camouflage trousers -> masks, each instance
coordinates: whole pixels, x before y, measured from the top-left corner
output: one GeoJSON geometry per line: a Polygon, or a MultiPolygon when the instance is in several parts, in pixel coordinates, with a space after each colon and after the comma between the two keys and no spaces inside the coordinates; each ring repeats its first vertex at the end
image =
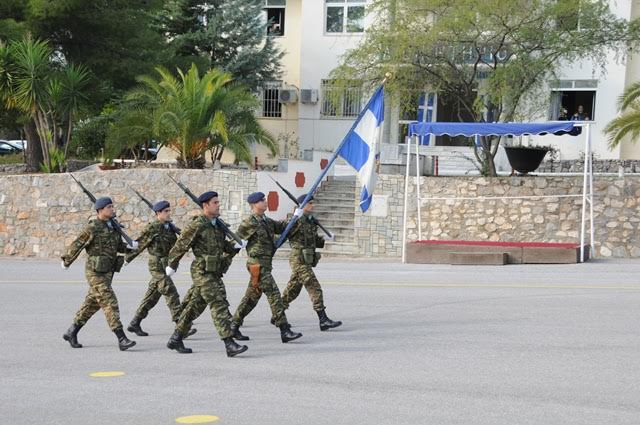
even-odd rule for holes
{"type": "Polygon", "coordinates": [[[323,291],[311,265],[304,264],[296,258],[290,260],[290,265],[292,272],[287,286],[283,293],[282,298],[285,309],[297,298],[300,293],[303,286],[308,293],[313,305],[314,311],[323,311],[325,308],[323,300],[323,291]]]}
{"type": "Polygon", "coordinates": [[[113,272],[105,273],[98,273],[86,268],[85,275],[89,284],[89,291],[82,305],[76,314],[73,322],[78,325],[83,326],[98,310],[102,309],[105,315],[109,326],[112,331],[122,329],[117,298],[115,293],[112,288],[111,284],[113,277],[113,272]]]}
{"type": "Polygon", "coordinates": [[[181,314],[177,322],[176,329],[181,335],[185,336],[191,328],[193,321],[199,317],[204,311],[207,306],[210,308],[211,316],[217,331],[221,339],[231,337],[230,325],[232,320],[226,295],[226,290],[222,278],[202,271],[197,269],[192,265],[191,275],[194,283],[189,291],[189,300],[181,314]]]}
{"type": "Polygon", "coordinates": [[[261,265],[260,270],[259,283],[258,288],[254,287],[250,279],[248,287],[234,315],[233,320],[240,325],[242,325],[245,317],[256,307],[261,297],[263,292],[266,294],[276,326],[280,326],[288,323],[285,313],[285,308],[280,293],[279,289],[271,273],[271,266],[261,265]]]}
{"type": "Polygon", "coordinates": [[[166,275],[164,270],[160,270],[150,269],[151,277],[146,293],[136,312],[136,316],[142,319],[146,318],[149,312],[158,302],[161,296],[164,296],[173,321],[177,323],[181,311],[181,307],[178,293],[174,283],[170,277],[166,275]]]}

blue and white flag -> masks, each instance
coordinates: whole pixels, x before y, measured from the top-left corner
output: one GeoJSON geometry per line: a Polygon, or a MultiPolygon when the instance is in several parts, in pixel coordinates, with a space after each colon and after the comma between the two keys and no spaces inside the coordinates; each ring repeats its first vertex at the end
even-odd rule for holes
{"type": "Polygon", "coordinates": [[[379,149],[384,117],[384,94],[382,85],[374,94],[364,110],[360,114],[339,150],[338,154],[357,171],[360,182],[363,186],[360,198],[360,207],[363,212],[367,211],[371,203],[372,195],[376,182],[376,161],[379,157],[379,149]]]}

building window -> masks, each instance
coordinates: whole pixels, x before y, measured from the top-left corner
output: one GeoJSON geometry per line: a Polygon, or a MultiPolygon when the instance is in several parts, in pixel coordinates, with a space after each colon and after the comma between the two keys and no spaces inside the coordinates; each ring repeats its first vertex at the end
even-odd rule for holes
{"type": "Polygon", "coordinates": [[[342,86],[337,86],[333,80],[322,80],[321,87],[321,96],[322,100],[321,109],[321,115],[327,117],[357,117],[361,111],[363,94],[362,85],[356,82],[346,87],[342,86]]]}
{"type": "Polygon", "coordinates": [[[282,105],[279,101],[279,93],[281,86],[281,82],[279,81],[266,83],[260,94],[260,102],[261,108],[258,112],[258,117],[271,118],[280,118],[282,115],[282,105]]]}
{"type": "Polygon", "coordinates": [[[550,120],[595,120],[595,108],[597,80],[560,80],[554,86],[551,93],[550,120]]]}
{"type": "Polygon", "coordinates": [[[263,10],[267,24],[267,34],[271,36],[284,36],[285,32],[285,16],[286,0],[265,0],[265,6],[263,10]]]}
{"type": "Polygon", "coordinates": [[[365,6],[366,0],[325,0],[326,7],[325,14],[325,29],[326,33],[360,33],[364,32],[364,26],[365,6]]]}

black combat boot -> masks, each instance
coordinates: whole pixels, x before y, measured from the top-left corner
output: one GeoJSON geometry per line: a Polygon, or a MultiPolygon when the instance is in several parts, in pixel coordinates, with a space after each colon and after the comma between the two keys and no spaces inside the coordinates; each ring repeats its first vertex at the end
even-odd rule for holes
{"type": "Polygon", "coordinates": [[[144,331],[141,327],[141,321],[142,319],[138,316],[136,315],[132,320],[129,325],[127,329],[129,332],[133,332],[134,333],[138,336],[144,337],[150,335],[144,331]]]}
{"type": "Polygon", "coordinates": [[[120,351],[124,351],[136,345],[136,342],[128,339],[124,332],[122,328],[120,328],[114,331],[114,332],[118,339],[119,347],[120,351]]]}
{"type": "Polygon", "coordinates": [[[241,353],[245,352],[248,348],[246,345],[240,345],[236,343],[232,337],[227,337],[229,338],[224,338],[223,340],[225,344],[226,352],[228,357],[233,357],[241,353]]]}
{"type": "Polygon", "coordinates": [[[299,338],[303,336],[302,333],[299,333],[291,331],[291,325],[287,323],[284,324],[280,326],[281,335],[281,339],[283,343],[286,343],[294,340],[299,338]]]}
{"type": "Polygon", "coordinates": [[[197,333],[197,329],[195,328],[190,328],[187,334],[184,338],[185,339],[197,333]]]}
{"type": "Polygon", "coordinates": [[[317,313],[319,318],[319,322],[320,330],[323,331],[341,326],[343,322],[339,321],[334,321],[329,318],[326,314],[325,310],[317,311],[317,313]]]}
{"type": "Polygon", "coordinates": [[[245,336],[240,332],[239,327],[240,327],[238,323],[234,321],[232,321],[230,325],[230,329],[232,333],[232,336],[235,340],[246,341],[251,339],[247,336],[245,336]]]}
{"type": "Polygon", "coordinates": [[[179,331],[174,331],[167,344],[168,349],[176,350],[179,353],[183,354],[187,354],[192,353],[192,349],[185,347],[184,345],[182,336],[177,332],[179,331]]]}
{"type": "Polygon", "coordinates": [[[77,340],[77,334],[81,328],[82,326],[83,325],[78,325],[74,323],[73,323],[63,336],[63,339],[69,342],[70,346],[73,348],[82,348],[83,346],[77,340]]]}

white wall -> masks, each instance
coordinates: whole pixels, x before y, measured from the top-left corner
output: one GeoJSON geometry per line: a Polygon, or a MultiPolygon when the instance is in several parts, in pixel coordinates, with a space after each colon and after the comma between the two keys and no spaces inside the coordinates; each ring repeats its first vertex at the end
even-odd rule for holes
{"type": "MultiPolygon", "coordinates": [[[[621,157],[620,147],[610,151],[607,146],[607,138],[602,131],[607,123],[617,116],[617,109],[616,105],[618,97],[624,91],[625,81],[629,79],[629,72],[635,75],[631,78],[634,82],[640,77],[640,73],[632,73],[633,67],[627,67],[626,63],[616,58],[613,54],[609,54],[607,59],[608,63],[604,74],[589,61],[585,61],[566,64],[561,68],[559,75],[560,80],[597,79],[594,123],[591,126],[592,147],[597,159],[617,159],[621,157]]],[[[576,137],[568,136],[540,136],[528,138],[535,144],[549,144],[555,146],[559,149],[560,159],[578,159],[584,151],[584,134],[576,137]]],[[[619,17],[629,19],[631,15],[631,6],[632,0],[619,0],[610,2],[611,11],[619,17]]],[[[546,114],[536,119],[543,121],[548,120],[548,115],[546,114]]],[[[570,115],[576,111],[568,111],[570,115]]],[[[637,63],[634,68],[640,67],[637,63]]]]}

